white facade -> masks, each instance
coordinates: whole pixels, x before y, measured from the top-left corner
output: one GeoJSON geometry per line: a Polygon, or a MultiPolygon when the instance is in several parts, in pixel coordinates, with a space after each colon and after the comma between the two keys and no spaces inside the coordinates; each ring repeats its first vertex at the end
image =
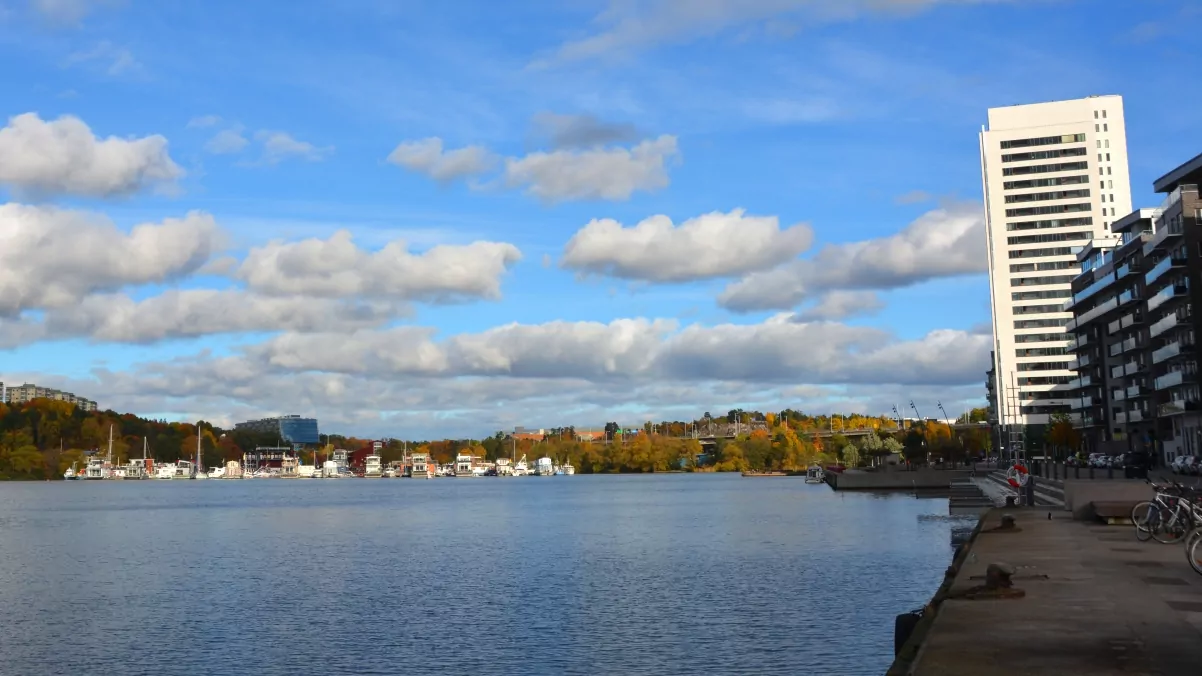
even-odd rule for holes
{"type": "Polygon", "coordinates": [[[1078,271],[1075,252],[1090,240],[1109,236],[1109,224],[1132,211],[1122,97],[1098,96],[1083,99],[989,109],[988,127],[979,134],[988,244],[996,361],[995,365],[999,421],[1004,425],[1046,424],[1052,412],[1069,411],[1073,354],[1064,327],[1070,319],[1071,281],[1078,271]]]}

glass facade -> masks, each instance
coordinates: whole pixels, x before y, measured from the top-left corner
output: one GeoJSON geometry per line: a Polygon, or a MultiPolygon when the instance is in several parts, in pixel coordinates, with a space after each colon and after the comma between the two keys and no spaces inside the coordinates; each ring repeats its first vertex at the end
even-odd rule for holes
{"type": "Polygon", "coordinates": [[[279,423],[281,439],[293,444],[319,444],[319,433],[317,420],[312,418],[280,418],[279,423]]]}

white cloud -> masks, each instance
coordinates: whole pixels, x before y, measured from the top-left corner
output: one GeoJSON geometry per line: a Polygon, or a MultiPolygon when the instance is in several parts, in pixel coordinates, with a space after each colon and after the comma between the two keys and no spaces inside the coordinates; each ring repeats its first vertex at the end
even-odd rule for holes
{"type": "Polygon", "coordinates": [[[66,65],[85,64],[93,64],[106,74],[113,77],[124,75],[140,73],[143,69],[142,64],[136,59],[128,48],[116,46],[107,41],[102,41],[90,50],[72,53],[66,60],[66,65]]]}
{"type": "Polygon", "coordinates": [[[500,278],[522,255],[512,244],[480,241],[465,245],[439,245],[421,254],[409,253],[403,241],[393,241],[374,253],[355,245],[349,231],[341,230],[327,239],[311,239],[288,243],[277,241],[250,250],[236,274],[253,290],[276,295],[298,294],[320,297],[366,297],[437,302],[449,302],[472,298],[500,298],[500,278]]]}
{"type": "Polygon", "coordinates": [[[334,325],[343,330],[378,326],[403,313],[405,309],[388,304],[300,297],[272,297],[237,290],[195,289],[184,290],[171,289],[138,302],[124,294],[99,294],[86,296],[75,305],[48,310],[41,317],[24,316],[14,320],[0,320],[0,348],[14,347],[39,341],[72,338],[86,338],[98,343],[108,342],[142,344],[174,339],[229,333],[291,331],[305,332],[328,331],[334,325]]]}
{"type": "Polygon", "coordinates": [[[591,36],[561,45],[556,55],[559,60],[572,60],[624,56],[639,50],[661,44],[682,43],[701,37],[713,36],[727,30],[776,18],[795,16],[811,22],[851,19],[866,13],[919,11],[941,4],[978,4],[1018,0],[841,0],[834,2],[827,0],[647,0],[643,2],[631,2],[627,0],[610,0],[607,8],[593,22],[605,28],[591,36]]]}
{"type": "Polygon", "coordinates": [[[484,148],[479,146],[469,146],[444,152],[442,139],[435,137],[401,143],[389,154],[387,161],[393,164],[425,175],[440,182],[446,182],[488,172],[496,163],[496,158],[484,148]]]}
{"type": "Polygon", "coordinates": [[[239,130],[233,129],[221,130],[216,134],[206,143],[205,148],[206,151],[213,154],[235,154],[241,152],[247,145],[248,141],[239,130]]]}
{"type": "Polygon", "coordinates": [[[97,8],[114,6],[121,4],[121,0],[32,0],[31,4],[34,10],[43,17],[55,23],[70,25],[78,24],[85,17],[97,8]]]}
{"type": "Polygon", "coordinates": [[[26,113],[10,118],[7,126],[0,130],[0,184],[6,184],[20,192],[49,195],[73,195],[91,197],[112,197],[129,195],[155,185],[172,183],[185,173],[168,155],[166,138],[158,135],[129,139],[110,137],[99,140],[84,122],[75,117],[63,116],[53,121],[44,121],[35,113],[26,113]]]}
{"type": "Polygon", "coordinates": [[[670,183],[665,164],[679,155],[675,136],[664,135],[654,140],[646,140],[631,148],[596,148],[582,151],[560,150],[532,153],[520,158],[507,158],[505,164],[505,183],[511,187],[526,186],[527,192],[547,202],[574,200],[628,200],[635,191],[652,192],[666,187],[670,183]]]}
{"type": "Polygon", "coordinates": [[[267,164],[275,164],[281,161],[294,158],[310,161],[321,161],[334,151],[332,147],[319,148],[310,143],[298,140],[286,132],[278,131],[262,130],[255,133],[255,140],[260,142],[263,148],[263,155],[261,161],[267,164]]]}
{"type": "Polygon", "coordinates": [[[873,314],[883,309],[884,305],[875,292],[871,291],[851,291],[835,290],[823,294],[814,305],[805,309],[798,317],[800,321],[816,321],[839,320],[857,316],[873,314]]]}
{"type": "Polygon", "coordinates": [[[195,117],[188,121],[186,128],[206,128],[215,126],[221,123],[223,119],[219,116],[210,114],[195,117]]]}
{"type": "Polygon", "coordinates": [[[545,112],[536,115],[532,120],[536,135],[547,139],[553,148],[584,148],[602,146],[617,143],[635,142],[639,137],[639,132],[633,124],[605,122],[590,114],[568,115],[545,112]]]}
{"type": "Polygon", "coordinates": [[[982,273],[987,268],[983,214],[980,205],[975,203],[954,203],[925,213],[897,234],[879,239],[826,246],[811,258],[794,261],[769,271],[753,273],[727,287],[719,297],[719,303],[728,309],[739,311],[792,308],[815,294],[841,289],[886,289],[904,287],[937,278],[982,273]]]}
{"type": "Polygon", "coordinates": [[[137,225],[128,233],[120,231],[104,218],[83,212],[9,203],[0,206],[0,316],[14,316],[26,309],[66,307],[93,293],[117,290],[127,286],[169,281],[193,273],[209,259],[219,246],[220,233],[212,217],[200,212],[190,212],[184,218],[137,225]]]}
{"type": "Polygon", "coordinates": [[[676,226],[668,216],[660,215],[650,217],[629,228],[612,219],[593,220],[575,234],[565,247],[561,266],[584,273],[594,273],[626,279],[659,282],[679,282],[739,275],[774,267],[797,256],[811,246],[813,234],[808,225],[798,224],[782,229],[776,217],[747,216],[741,208],[728,213],[714,212],[689,219],[676,226]]]}

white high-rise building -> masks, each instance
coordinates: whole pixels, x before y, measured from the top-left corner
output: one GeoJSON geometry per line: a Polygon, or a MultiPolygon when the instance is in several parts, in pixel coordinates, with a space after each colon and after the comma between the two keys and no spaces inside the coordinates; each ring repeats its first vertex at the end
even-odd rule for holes
{"type": "Polygon", "coordinates": [[[995,381],[999,422],[1005,426],[1046,425],[1051,414],[1070,411],[1069,383],[1074,377],[1072,348],[1064,329],[1073,316],[1065,306],[1071,299],[1070,283],[1079,270],[1074,253],[1092,239],[1109,237],[1109,224],[1132,212],[1122,97],[1096,96],[1083,99],[989,109],[988,127],[979,134],[989,256],[992,315],[995,344],[995,381]]]}

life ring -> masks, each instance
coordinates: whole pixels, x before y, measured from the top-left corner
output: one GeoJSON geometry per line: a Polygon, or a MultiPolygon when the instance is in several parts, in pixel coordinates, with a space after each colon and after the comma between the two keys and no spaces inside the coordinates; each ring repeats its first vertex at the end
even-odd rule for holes
{"type": "Polygon", "coordinates": [[[1009,484],[1014,488],[1020,488],[1026,485],[1029,480],[1029,471],[1023,464],[1016,464],[1007,469],[1006,478],[1009,484]]]}

